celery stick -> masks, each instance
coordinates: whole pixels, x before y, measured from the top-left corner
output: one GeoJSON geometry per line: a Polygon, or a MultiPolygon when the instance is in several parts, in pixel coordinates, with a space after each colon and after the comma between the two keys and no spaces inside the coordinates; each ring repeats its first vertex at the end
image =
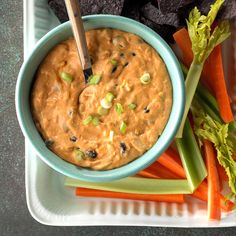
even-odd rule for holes
{"type": "Polygon", "coordinates": [[[185,123],[188,113],[190,107],[199,81],[202,72],[203,66],[203,64],[197,64],[196,61],[193,61],[191,65],[185,82],[186,92],[186,97],[184,115],[183,113],[182,121],[176,136],[177,138],[181,138],[182,136],[183,131],[185,123]]]}
{"type": "Polygon", "coordinates": [[[214,110],[215,113],[219,114],[219,108],[216,100],[214,96],[209,92],[207,88],[206,88],[200,83],[199,83],[197,88],[197,92],[200,97],[205,101],[207,102],[210,107],[211,107],[213,111],[214,110]]]}
{"type": "Polygon", "coordinates": [[[182,161],[183,167],[184,167],[191,191],[194,191],[204,179],[207,175],[207,171],[203,160],[197,143],[189,122],[187,118],[183,132],[183,136],[181,139],[177,138],[176,141],[177,148],[179,152],[182,161]]]}
{"type": "MultiPolygon", "coordinates": [[[[196,106],[196,107],[200,107],[201,108],[211,116],[215,120],[221,123],[223,123],[223,122],[220,116],[219,117],[219,113],[215,112],[212,108],[212,107],[209,106],[208,103],[203,100],[198,94],[197,92],[194,97],[193,105],[195,102],[196,106]]],[[[195,108],[190,108],[193,109],[197,109],[195,108]]]]}
{"type": "Polygon", "coordinates": [[[117,192],[121,192],[141,194],[189,194],[192,192],[187,180],[169,180],[151,179],[140,177],[129,177],[114,181],[110,182],[87,182],[67,177],[65,180],[65,185],[72,187],[82,187],[87,188],[104,190],[117,192]]]}
{"type": "MultiPolygon", "coordinates": [[[[200,82],[197,87],[197,89],[196,91],[199,96],[204,100],[204,102],[208,103],[208,104],[214,112],[218,114],[219,112],[219,110],[217,102],[214,96],[209,92],[207,88],[205,88],[200,82]]],[[[184,75],[186,76],[188,73],[188,68],[186,66],[181,63],[182,70],[184,75]]]]}
{"type": "Polygon", "coordinates": [[[232,121],[234,122],[229,123],[229,131],[231,132],[235,132],[236,130],[236,121],[232,121]]]}
{"type": "Polygon", "coordinates": [[[212,31],[211,25],[212,25],[219,10],[224,1],[225,0],[217,0],[212,6],[207,16],[202,15],[196,7],[190,12],[189,17],[187,21],[187,25],[190,38],[191,42],[192,42],[193,60],[189,70],[187,76],[185,83],[186,89],[186,101],[184,113],[181,124],[176,136],[177,138],[181,138],[183,133],[184,125],[189,110],[202,72],[203,66],[205,61],[212,51],[214,47],[221,43],[230,35],[229,28],[229,22],[225,21],[220,22],[218,26],[212,31]]]}
{"type": "MultiPolygon", "coordinates": [[[[200,82],[197,87],[196,93],[194,97],[193,104],[195,104],[195,108],[193,105],[192,109],[199,109],[200,108],[207,112],[210,116],[216,120],[221,123],[223,123],[223,121],[220,116],[219,111],[218,105],[215,98],[211,95],[211,94],[200,82]]],[[[188,72],[188,69],[182,63],[181,67],[184,74],[185,76],[188,72]]]]}

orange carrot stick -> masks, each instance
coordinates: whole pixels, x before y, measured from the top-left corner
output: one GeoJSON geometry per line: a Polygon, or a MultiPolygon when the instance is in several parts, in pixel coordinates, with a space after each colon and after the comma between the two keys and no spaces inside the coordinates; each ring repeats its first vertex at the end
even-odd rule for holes
{"type": "MultiPolygon", "coordinates": [[[[196,198],[205,202],[208,202],[208,187],[205,182],[202,182],[196,190],[190,195],[195,198],[196,198]]],[[[228,200],[221,194],[220,195],[220,203],[221,209],[225,210],[226,211],[231,211],[235,205],[232,201],[228,200]]]]}
{"type": "Polygon", "coordinates": [[[190,40],[188,32],[186,28],[181,28],[179,31],[175,32],[173,36],[175,41],[179,47],[181,49],[182,53],[183,62],[186,67],[190,67],[191,64],[193,59],[192,46],[191,40],[190,40]]]}
{"type": "Polygon", "coordinates": [[[150,178],[154,178],[171,179],[179,179],[179,176],[169,170],[159,163],[158,162],[154,162],[154,163],[150,165],[150,166],[143,170],[138,173],[138,175],[143,177],[150,178]]]}
{"type": "Polygon", "coordinates": [[[186,175],[184,169],[181,164],[181,160],[177,152],[173,149],[169,147],[161,156],[157,161],[158,162],[163,166],[165,167],[181,178],[186,178],[186,175]]]}
{"type": "Polygon", "coordinates": [[[138,200],[149,201],[162,202],[166,202],[183,203],[184,201],[184,195],[182,194],[134,194],[128,193],[116,192],[100,190],[92,189],[77,187],[76,190],[76,194],[77,196],[86,197],[93,197],[110,198],[127,199],[138,200]]]}
{"type": "Polygon", "coordinates": [[[217,45],[214,49],[207,60],[205,64],[204,71],[203,76],[204,74],[204,78],[208,78],[208,82],[213,90],[214,93],[218,104],[221,117],[225,123],[234,121],[234,119],[230,104],[230,101],[225,81],[224,74],[222,59],[222,54],[221,45],[217,45]]]}
{"type": "Polygon", "coordinates": [[[212,220],[219,220],[221,219],[220,198],[220,186],[218,172],[217,173],[216,159],[214,149],[212,145],[208,140],[204,140],[203,143],[204,151],[204,155],[205,155],[208,173],[207,179],[208,181],[208,218],[212,220]]]}

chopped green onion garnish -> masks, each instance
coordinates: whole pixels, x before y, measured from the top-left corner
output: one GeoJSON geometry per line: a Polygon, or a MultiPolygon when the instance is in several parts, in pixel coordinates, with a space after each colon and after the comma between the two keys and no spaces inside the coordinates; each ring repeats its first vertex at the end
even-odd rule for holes
{"type": "Polygon", "coordinates": [[[133,110],[138,106],[136,104],[132,103],[131,102],[128,106],[129,109],[133,110]]]}
{"type": "Polygon", "coordinates": [[[105,97],[105,98],[108,102],[112,102],[115,96],[110,92],[108,92],[105,97]]]}
{"type": "Polygon", "coordinates": [[[82,121],[83,125],[88,125],[93,119],[94,118],[90,115],[82,121]]]}
{"type": "Polygon", "coordinates": [[[96,117],[94,117],[92,121],[92,124],[96,126],[98,126],[100,123],[99,119],[96,117]]]}
{"type": "Polygon", "coordinates": [[[91,85],[95,85],[99,83],[101,79],[101,75],[91,75],[88,79],[88,84],[91,85]]]}
{"type": "Polygon", "coordinates": [[[108,109],[106,109],[101,106],[99,106],[98,109],[98,114],[101,115],[106,115],[108,113],[108,109]]]}
{"type": "Polygon", "coordinates": [[[69,83],[73,81],[73,79],[72,75],[66,72],[61,72],[60,74],[60,78],[65,81],[69,83]]]}
{"type": "Polygon", "coordinates": [[[148,73],[144,73],[140,78],[140,80],[142,84],[146,84],[150,83],[151,79],[150,74],[148,73]]]}
{"type": "Polygon", "coordinates": [[[104,98],[104,100],[103,98],[100,102],[101,106],[105,109],[110,109],[112,107],[112,103],[108,101],[104,98]]]}
{"type": "Polygon", "coordinates": [[[118,115],[122,115],[120,114],[123,113],[124,110],[122,105],[119,103],[118,102],[115,106],[115,109],[118,115]]]}
{"type": "Polygon", "coordinates": [[[111,59],[111,64],[116,67],[118,63],[117,60],[113,59],[111,59]]]}
{"type": "Polygon", "coordinates": [[[120,126],[120,132],[123,134],[125,134],[127,126],[125,122],[123,120],[120,126]]]}
{"type": "Polygon", "coordinates": [[[85,155],[84,152],[83,152],[78,148],[74,150],[77,161],[79,161],[83,160],[85,155]]]}

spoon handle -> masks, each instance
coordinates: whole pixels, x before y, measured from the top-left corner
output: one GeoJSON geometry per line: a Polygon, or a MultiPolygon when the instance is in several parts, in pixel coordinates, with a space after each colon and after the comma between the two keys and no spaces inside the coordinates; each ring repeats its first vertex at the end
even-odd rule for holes
{"type": "Polygon", "coordinates": [[[91,67],[91,63],[89,54],[86,41],[85,32],[81,16],[80,9],[78,4],[78,0],[65,0],[67,10],[68,14],[71,24],[78,51],[81,63],[81,65],[83,70],[92,68],[91,67]]]}

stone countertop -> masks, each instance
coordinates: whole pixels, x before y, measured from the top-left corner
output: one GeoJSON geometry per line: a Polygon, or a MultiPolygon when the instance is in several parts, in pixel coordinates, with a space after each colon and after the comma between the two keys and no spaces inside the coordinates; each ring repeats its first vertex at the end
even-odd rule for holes
{"type": "Polygon", "coordinates": [[[0,231],[0,235],[4,236],[19,235],[72,235],[100,235],[104,236],[117,235],[141,235],[145,236],[150,235],[202,235],[236,235],[236,228],[204,229],[187,229],[147,227],[79,227],[55,227],[42,225],[34,220],[27,209],[25,193],[24,172],[24,138],[18,124],[15,111],[14,98],[15,85],[19,69],[22,63],[23,53],[23,4],[22,0],[11,0],[13,1],[2,0],[0,6],[0,141],[0,231]]]}

